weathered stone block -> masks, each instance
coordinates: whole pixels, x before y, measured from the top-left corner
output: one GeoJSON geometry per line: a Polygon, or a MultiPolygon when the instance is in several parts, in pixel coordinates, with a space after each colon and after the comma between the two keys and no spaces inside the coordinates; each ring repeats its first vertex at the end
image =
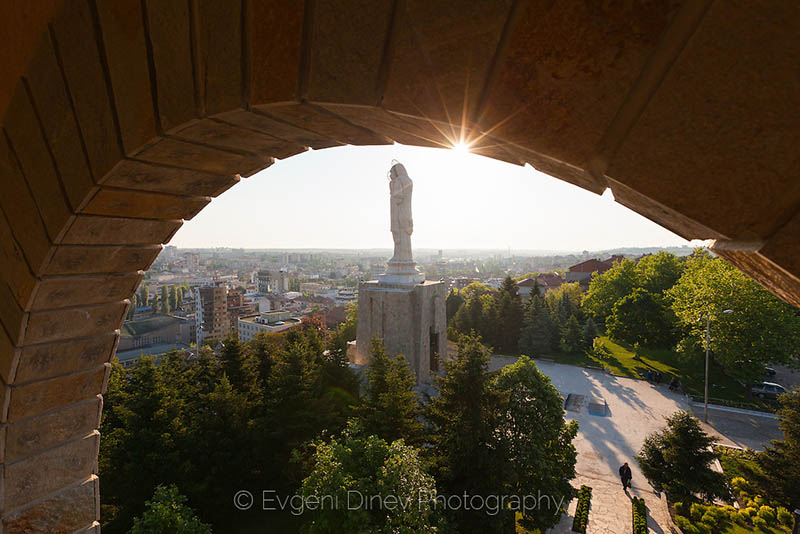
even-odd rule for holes
{"type": "Polygon", "coordinates": [[[130,303],[126,300],[116,302],[84,307],[70,308],[31,312],[25,334],[25,344],[45,343],[63,339],[86,337],[111,331],[120,328],[130,303]]]}
{"type": "Polygon", "coordinates": [[[84,209],[83,213],[93,215],[101,215],[119,217],[133,217],[155,219],[190,219],[212,200],[208,197],[177,196],[160,193],[154,193],[108,189],[101,188],[84,209]]]}
{"type": "Polygon", "coordinates": [[[27,314],[21,309],[8,285],[4,283],[0,283],[0,326],[5,328],[9,335],[12,342],[16,345],[20,345],[25,326],[27,319],[27,314]]]}
{"type": "Polygon", "coordinates": [[[196,195],[215,197],[239,182],[239,177],[234,174],[217,174],[171,166],[159,165],[127,159],[119,162],[111,172],[105,178],[104,185],[137,190],[185,195],[189,193],[196,195]]]}
{"type": "Polygon", "coordinates": [[[298,127],[338,141],[345,144],[360,145],[373,145],[390,144],[390,140],[384,136],[371,131],[365,128],[351,124],[324,109],[308,104],[288,104],[284,105],[259,106],[254,109],[298,127]]]}
{"type": "Polygon", "coordinates": [[[12,462],[51,448],[75,438],[86,435],[99,427],[102,403],[101,396],[96,398],[66,407],[57,411],[8,425],[6,431],[5,462],[12,462]]]}
{"type": "Polygon", "coordinates": [[[22,308],[26,308],[29,304],[36,282],[25,259],[22,249],[14,238],[10,227],[4,216],[0,212],[0,264],[2,268],[0,272],[0,281],[7,283],[15,298],[22,308]]]}
{"type": "Polygon", "coordinates": [[[62,187],[40,127],[37,117],[24,86],[20,84],[11,102],[7,113],[3,121],[3,125],[16,155],[23,175],[29,186],[51,241],[56,242],[61,236],[69,219],[73,213],[62,193],[62,187]]]}
{"type": "Polygon", "coordinates": [[[107,273],[129,273],[142,270],[146,271],[162,250],[162,245],[153,245],[151,246],[62,246],[57,248],[45,274],[57,275],[107,273]]]}
{"type": "Polygon", "coordinates": [[[247,177],[268,166],[273,162],[253,156],[249,156],[184,142],[174,139],[164,139],[138,153],[136,159],[158,164],[168,165],[220,174],[240,174],[247,177]]]}
{"type": "Polygon", "coordinates": [[[241,105],[243,97],[242,74],[242,63],[241,2],[219,2],[215,0],[198,0],[199,45],[202,69],[202,82],[204,86],[205,102],[205,110],[208,115],[233,109],[241,105]]]}
{"type": "Polygon", "coordinates": [[[61,5],[57,16],[53,20],[52,25],[64,72],[77,115],[77,119],[84,141],[93,175],[98,180],[107,173],[122,156],[121,144],[117,129],[98,47],[99,38],[96,34],[90,8],[87,0],[65,0],[61,5]]]}
{"type": "Polygon", "coordinates": [[[161,126],[165,132],[196,117],[198,108],[196,101],[196,92],[192,69],[193,60],[191,47],[192,39],[190,24],[189,2],[147,0],[145,4],[150,36],[158,97],[158,113],[161,126]]]}
{"type": "Polygon", "coordinates": [[[140,0],[116,0],[96,3],[101,27],[109,74],[114,96],[124,151],[129,154],[157,136],[152,94],[140,0]]]}
{"type": "Polygon", "coordinates": [[[19,363],[15,379],[19,383],[23,383],[55,377],[74,372],[90,369],[96,369],[103,364],[110,361],[119,339],[119,332],[114,332],[105,335],[82,339],[29,346],[19,349],[19,363]]]}
{"type": "Polygon", "coordinates": [[[182,224],[182,220],[149,220],[99,216],[78,215],[62,240],[62,244],[69,245],[143,245],[168,242],[182,224]]]}
{"type": "Polygon", "coordinates": [[[95,431],[86,436],[45,452],[6,465],[3,473],[5,510],[12,510],[32,502],[58,490],[72,485],[90,477],[96,463],[99,441],[99,433],[95,431]]]}
{"type": "Polygon", "coordinates": [[[4,383],[8,383],[12,381],[12,376],[16,369],[19,359],[20,351],[13,345],[4,328],[0,328],[0,377],[4,383]]]}
{"type": "Polygon", "coordinates": [[[71,207],[73,211],[79,210],[94,187],[94,181],[86,158],[78,125],[55,53],[50,34],[46,32],[42,37],[40,45],[29,69],[27,78],[33,101],[43,125],[44,134],[52,154],[71,207]]]}
{"type": "Polygon", "coordinates": [[[199,143],[236,151],[245,151],[266,160],[273,158],[284,159],[301,152],[305,151],[305,147],[297,143],[280,139],[258,132],[233,126],[226,123],[210,120],[202,120],[189,125],[175,132],[175,135],[188,141],[199,143]]]}
{"type": "MultiPolygon", "coordinates": [[[[94,523],[96,518],[95,503],[98,480],[97,476],[91,475],[86,481],[65,489],[53,496],[31,507],[16,510],[6,514],[2,520],[4,532],[13,533],[40,534],[72,534],[78,529],[94,523]]],[[[93,527],[91,533],[95,532],[93,527]]]]}
{"type": "Polygon", "coordinates": [[[290,125],[273,119],[263,114],[255,113],[242,110],[237,110],[220,114],[214,117],[230,124],[265,133],[281,139],[289,140],[304,146],[319,149],[342,145],[342,143],[319,134],[290,125]]]}
{"type": "Polygon", "coordinates": [[[0,181],[4,186],[3,194],[0,194],[0,206],[4,212],[14,235],[21,247],[33,274],[40,274],[51,253],[51,243],[32,197],[5,136],[1,136],[0,141],[0,181]]]}
{"type": "Polygon", "coordinates": [[[122,275],[80,275],[61,277],[47,277],[39,285],[32,307],[32,311],[40,311],[71,306],[78,306],[98,304],[113,302],[119,302],[130,297],[138,286],[142,278],[142,273],[136,272],[122,275]]]}
{"type": "Polygon", "coordinates": [[[110,364],[105,365],[90,371],[49,379],[18,386],[11,386],[11,392],[8,415],[9,423],[16,421],[88,399],[93,398],[101,392],[107,368],[110,364]]]}
{"type": "Polygon", "coordinates": [[[297,101],[298,71],[301,55],[305,1],[301,0],[290,0],[279,2],[268,0],[255,0],[250,3],[251,15],[248,20],[250,79],[250,91],[249,100],[250,106],[277,102],[297,101]]]}

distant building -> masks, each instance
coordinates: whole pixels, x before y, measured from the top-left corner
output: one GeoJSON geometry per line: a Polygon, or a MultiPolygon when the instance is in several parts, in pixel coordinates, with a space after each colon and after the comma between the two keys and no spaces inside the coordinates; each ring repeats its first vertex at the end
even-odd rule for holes
{"type": "Polygon", "coordinates": [[[277,310],[279,311],[266,312],[240,317],[238,321],[239,341],[251,341],[257,333],[265,332],[272,333],[284,331],[301,324],[301,319],[292,316],[290,312],[286,310],[277,310]]]}
{"type": "Polygon", "coordinates": [[[195,342],[195,324],[191,319],[163,314],[159,314],[140,320],[125,321],[120,331],[120,339],[116,357],[125,365],[131,365],[142,354],[150,354],[156,356],[172,350],[177,350],[188,347],[195,342]]]}
{"type": "Polygon", "coordinates": [[[195,271],[199,269],[199,255],[195,253],[187,253],[183,255],[184,259],[184,263],[187,269],[191,272],[195,271]]]}
{"type": "Polygon", "coordinates": [[[253,305],[245,297],[239,290],[229,290],[227,293],[226,303],[229,322],[229,331],[237,331],[238,327],[238,319],[243,316],[252,314],[255,310],[253,305]]]}
{"type": "Polygon", "coordinates": [[[270,292],[270,272],[266,270],[259,270],[257,273],[257,281],[256,279],[258,293],[262,294],[266,294],[270,292]]]}
{"type": "Polygon", "coordinates": [[[195,313],[198,345],[202,344],[205,339],[210,338],[222,339],[230,330],[230,324],[227,312],[227,289],[223,284],[211,286],[199,287],[195,289],[195,313]]]}
{"type": "Polygon", "coordinates": [[[284,270],[279,270],[277,271],[273,271],[269,273],[270,278],[269,285],[269,292],[274,293],[283,294],[289,291],[289,274],[284,270]]]}
{"type": "Polygon", "coordinates": [[[540,288],[540,292],[543,296],[548,291],[556,289],[565,283],[564,277],[556,273],[543,273],[538,275],[536,279],[540,288]]]}
{"type": "Polygon", "coordinates": [[[568,271],[565,278],[567,283],[579,282],[584,289],[588,288],[589,282],[594,272],[601,273],[601,274],[611,269],[614,264],[621,261],[624,257],[619,255],[615,255],[605,260],[593,259],[588,260],[569,267],[568,271]]]}

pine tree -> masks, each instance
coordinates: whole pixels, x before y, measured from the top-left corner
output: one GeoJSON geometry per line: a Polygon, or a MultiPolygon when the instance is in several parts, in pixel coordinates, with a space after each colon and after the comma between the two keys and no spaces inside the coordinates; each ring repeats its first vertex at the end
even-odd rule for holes
{"type": "Polygon", "coordinates": [[[528,303],[526,310],[522,329],[520,334],[519,347],[520,352],[533,357],[547,355],[553,353],[553,335],[554,327],[549,313],[542,297],[537,295],[532,295],[528,303]]]}
{"type": "Polygon", "coordinates": [[[135,518],[130,534],[212,534],[211,526],[201,522],[192,509],[186,505],[186,497],[180,494],[177,488],[173,485],[168,487],[158,486],[155,491],[151,500],[146,502],[146,510],[141,517],[135,518]]]}
{"type": "MultiPolygon", "coordinates": [[[[488,370],[489,353],[477,336],[468,335],[461,338],[457,356],[445,363],[446,375],[438,379],[438,395],[428,406],[428,419],[433,425],[433,431],[430,437],[433,444],[433,452],[441,492],[446,495],[502,495],[505,463],[497,444],[495,433],[503,397],[491,385],[488,370]]],[[[463,510],[450,516],[455,531],[463,534],[507,531],[509,519],[502,514],[494,516],[487,515],[485,510],[463,510]]]]}
{"type": "Polygon", "coordinates": [[[561,347],[564,352],[570,353],[579,350],[582,345],[582,334],[580,325],[575,315],[571,315],[564,326],[561,343],[561,347]]]}
{"type": "Polygon", "coordinates": [[[665,491],[673,502],[690,499],[696,494],[701,494],[709,500],[727,495],[724,475],[713,470],[710,464],[716,456],[711,447],[715,439],[703,431],[698,420],[686,411],[678,411],[667,418],[667,427],[646,437],[640,453],[636,457],[643,473],[656,488],[665,491]]]}
{"type": "Polygon", "coordinates": [[[161,313],[168,314],[170,310],[169,306],[168,287],[165,285],[161,287],[161,296],[160,301],[161,313]]]}
{"type": "Polygon", "coordinates": [[[504,281],[497,296],[497,322],[492,324],[497,325],[493,329],[499,334],[495,344],[497,350],[506,354],[513,354],[518,350],[520,334],[523,321],[523,309],[516,282],[509,275],[504,281]]]}
{"type": "Polygon", "coordinates": [[[421,414],[420,407],[413,388],[416,382],[414,375],[403,355],[389,356],[386,352],[380,339],[376,339],[371,342],[370,361],[366,371],[367,378],[365,396],[358,412],[367,433],[376,435],[390,442],[403,438],[407,444],[419,444],[422,440],[422,425],[419,419],[421,414]]]}
{"type": "Polygon", "coordinates": [[[126,316],[126,320],[132,320],[134,316],[136,308],[137,308],[137,296],[138,295],[134,294],[130,297],[130,307],[128,311],[126,316]]]}
{"type": "Polygon", "coordinates": [[[779,397],[781,407],[778,411],[780,428],[783,432],[783,439],[774,441],[766,447],[764,452],[758,455],[757,460],[765,475],[762,485],[770,490],[770,494],[779,502],[785,505],[791,510],[800,508],[800,486],[798,482],[800,478],[800,389],[779,397]]]}
{"type": "Polygon", "coordinates": [[[171,310],[176,310],[178,306],[177,290],[175,285],[169,285],[169,306],[171,310]]]}
{"type": "Polygon", "coordinates": [[[257,382],[257,366],[255,361],[245,349],[244,345],[240,343],[236,334],[231,333],[226,336],[223,341],[223,347],[219,355],[222,366],[222,370],[228,378],[231,384],[237,391],[245,393],[249,398],[253,398],[256,394],[257,382]]]}
{"type": "Polygon", "coordinates": [[[582,333],[582,339],[583,347],[587,349],[592,348],[594,340],[599,334],[597,327],[593,319],[589,317],[584,325],[582,333]]]}

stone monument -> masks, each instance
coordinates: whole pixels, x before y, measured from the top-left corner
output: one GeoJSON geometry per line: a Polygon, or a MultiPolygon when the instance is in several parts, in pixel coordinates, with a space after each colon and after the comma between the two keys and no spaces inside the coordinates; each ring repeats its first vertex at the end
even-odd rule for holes
{"type": "Polygon", "coordinates": [[[386,350],[390,355],[401,354],[405,356],[417,378],[418,386],[431,383],[431,374],[437,372],[440,360],[446,353],[446,288],[443,282],[425,280],[423,275],[417,269],[412,255],[411,236],[413,232],[412,201],[413,183],[402,163],[394,163],[389,172],[390,208],[390,228],[394,242],[394,255],[388,260],[385,274],[379,276],[378,280],[363,282],[359,285],[357,337],[354,362],[367,365],[372,339],[382,339],[386,350]]]}

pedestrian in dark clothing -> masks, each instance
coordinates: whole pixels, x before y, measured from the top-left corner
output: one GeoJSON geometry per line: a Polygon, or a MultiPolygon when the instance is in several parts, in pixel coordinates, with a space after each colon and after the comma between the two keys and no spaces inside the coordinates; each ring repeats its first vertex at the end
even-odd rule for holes
{"type": "Polygon", "coordinates": [[[632,472],[627,462],[619,467],[619,473],[622,484],[625,491],[631,486],[632,472]]]}

